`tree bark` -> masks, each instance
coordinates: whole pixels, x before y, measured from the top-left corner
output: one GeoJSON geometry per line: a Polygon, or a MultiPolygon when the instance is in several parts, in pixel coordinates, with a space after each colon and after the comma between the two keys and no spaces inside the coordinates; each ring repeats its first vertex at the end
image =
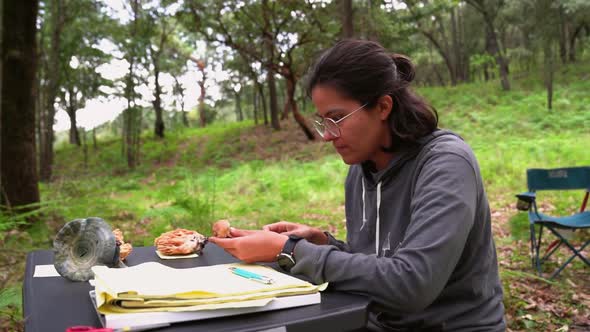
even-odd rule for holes
{"type": "Polygon", "coordinates": [[[161,87],[159,81],[159,76],[160,72],[159,67],[159,52],[157,52],[153,57],[155,83],[154,98],[153,105],[155,112],[156,120],[155,118],[154,132],[155,136],[160,139],[164,138],[165,125],[164,123],[162,114],[163,112],[161,104],[161,87]]]}
{"type": "Polygon", "coordinates": [[[51,181],[53,162],[53,153],[54,134],[53,127],[55,116],[55,108],[54,104],[58,91],[60,79],[60,74],[59,65],[60,61],[61,35],[63,29],[65,18],[65,9],[63,4],[63,0],[57,0],[53,3],[52,10],[53,29],[51,40],[51,47],[49,51],[49,64],[47,68],[47,81],[45,95],[45,106],[42,112],[42,120],[41,133],[43,138],[42,141],[40,160],[40,177],[41,181],[51,181]]]}
{"type": "Polygon", "coordinates": [[[570,62],[575,62],[576,60],[576,41],[584,26],[583,24],[579,24],[574,31],[570,37],[569,42],[569,51],[570,49],[569,58],[570,62]]]}
{"type": "Polygon", "coordinates": [[[510,83],[508,77],[508,67],[507,62],[503,55],[500,52],[496,34],[494,30],[493,24],[486,24],[486,37],[489,42],[488,46],[489,46],[488,52],[494,57],[498,66],[501,83],[502,88],[505,92],[510,90],[510,83]]]}
{"type": "Polygon", "coordinates": [[[78,146],[82,145],[81,144],[78,130],[77,125],[76,112],[75,108],[70,106],[67,110],[70,120],[69,142],[78,146]]]}
{"type": "MultiPolygon", "coordinates": [[[[123,141],[124,151],[126,156],[128,168],[134,170],[138,163],[137,159],[138,155],[138,139],[140,127],[137,123],[137,106],[135,103],[135,94],[134,90],[135,86],[134,77],[134,69],[136,57],[134,44],[132,45],[127,55],[127,59],[129,63],[128,72],[126,83],[125,91],[127,102],[127,107],[124,111],[123,117],[124,121],[123,130],[123,141]]],[[[137,34],[139,4],[139,0],[133,0],[131,4],[133,12],[133,22],[131,26],[130,36],[133,39],[137,34]]]]}
{"type": "Polygon", "coordinates": [[[544,60],[545,64],[543,72],[545,77],[545,86],[547,90],[547,110],[550,111],[553,109],[553,74],[554,70],[553,65],[553,52],[551,40],[550,36],[545,36],[545,40],[543,40],[544,45],[543,50],[544,60]]]}
{"type": "Polygon", "coordinates": [[[262,106],[263,110],[263,121],[265,126],[269,124],[268,117],[267,106],[264,91],[264,87],[261,83],[257,82],[256,81],[256,85],[257,87],[259,92],[260,102],[262,106]]]}
{"type": "Polygon", "coordinates": [[[450,56],[443,47],[436,39],[433,34],[428,31],[421,29],[421,33],[430,40],[432,44],[443,59],[444,63],[447,68],[451,82],[451,85],[455,86],[457,82],[453,65],[453,63],[450,56]]]}
{"type": "Polygon", "coordinates": [[[97,150],[97,145],[96,132],[96,128],[95,126],[92,130],[93,146],[94,150],[97,150]]]}
{"type": "Polygon", "coordinates": [[[280,130],[280,125],[279,120],[277,100],[276,87],[274,73],[271,68],[268,68],[267,73],[267,80],[269,89],[270,109],[271,126],[276,130],[280,130]]]}
{"type": "Polygon", "coordinates": [[[263,17],[265,24],[263,31],[263,35],[264,45],[267,52],[266,66],[267,76],[267,81],[269,89],[270,112],[271,122],[271,126],[276,130],[280,130],[279,114],[277,100],[276,84],[274,74],[274,49],[272,31],[271,33],[270,19],[268,16],[268,0],[263,0],[263,17]]]}
{"type": "Polygon", "coordinates": [[[295,99],[296,80],[291,70],[285,68],[285,79],[287,87],[287,101],[295,119],[298,124],[303,131],[306,136],[309,140],[315,140],[315,136],[312,131],[307,125],[304,117],[299,113],[295,99]]]}
{"type": "Polygon", "coordinates": [[[236,120],[240,122],[244,120],[244,118],[241,105],[241,93],[239,92],[235,92],[234,90],[235,95],[235,99],[236,105],[235,103],[236,120]]]}
{"type": "Polygon", "coordinates": [[[199,62],[198,63],[198,67],[202,74],[202,78],[198,83],[200,89],[199,104],[198,108],[199,112],[200,125],[204,128],[206,125],[206,119],[204,103],[205,96],[206,92],[205,87],[206,74],[204,68],[205,70],[205,65],[203,61],[199,62]]]}
{"type": "Polygon", "coordinates": [[[40,202],[36,165],[35,126],[35,111],[33,94],[36,66],[36,23],[38,3],[36,0],[2,2],[2,34],[1,65],[2,69],[1,84],[1,123],[0,147],[1,195],[0,200],[2,204],[10,208],[40,202]]]}
{"type": "Polygon", "coordinates": [[[545,68],[544,72],[545,78],[545,82],[547,94],[547,107],[550,112],[552,110],[553,88],[554,69],[553,66],[553,55],[551,41],[549,40],[545,40],[544,51],[545,68]]]}
{"type": "Polygon", "coordinates": [[[70,119],[69,142],[78,146],[80,146],[80,139],[78,130],[77,125],[76,113],[77,109],[77,105],[75,93],[73,90],[68,91],[68,95],[69,101],[66,110],[70,119]]]}
{"type": "Polygon", "coordinates": [[[84,169],[87,169],[88,165],[88,147],[87,140],[86,131],[84,128],[80,128],[82,131],[82,145],[83,153],[84,169]]]}
{"type": "Polygon", "coordinates": [[[184,89],[178,80],[177,76],[176,75],[172,75],[174,79],[175,83],[175,88],[174,90],[176,94],[180,95],[180,99],[177,99],[180,105],[181,109],[182,120],[183,124],[185,127],[189,127],[189,123],[187,115],[185,111],[184,96],[184,89]]]}
{"type": "Polygon", "coordinates": [[[352,0],[342,0],[340,3],[341,7],[342,29],[342,38],[351,38],[354,36],[353,15],[353,11],[352,0]]]}
{"type": "MultiPolygon", "coordinates": [[[[258,125],[258,96],[257,91],[255,86],[254,85],[252,89],[252,93],[253,101],[252,99],[253,105],[253,114],[255,125],[258,125]]],[[[256,84],[256,82],[253,83],[256,84]]]]}
{"type": "Polygon", "coordinates": [[[454,66],[456,74],[455,75],[458,82],[465,82],[469,81],[469,68],[467,50],[464,46],[463,22],[461,10],[457,11],[456,7],[451,10],[451,24],[452,44],[452,48],[454,52],[454,66]]]}
{"type": "Polygon", "coordinates": [[[569,25],[568,18],[562,5],[559,8],[560,29],[559,38],[559,43],[560,57],[562,64],[566,64],[568,60],[568,39],[569,25]]]}

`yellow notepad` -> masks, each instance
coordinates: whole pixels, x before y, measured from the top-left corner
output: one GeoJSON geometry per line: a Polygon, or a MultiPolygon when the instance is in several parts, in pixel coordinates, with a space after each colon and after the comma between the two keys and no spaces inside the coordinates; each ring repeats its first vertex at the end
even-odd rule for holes
{"type": "Polygon", "coordinates": [[[165,311],[196,310],[222,308],[241,307],[249,301],[252,305],[267,305],[264,300],[284,296],[303,294],[310,294],[325,289],[327,284],[318,286],[279,272],[265,266],[240,264],[227,264],[185,269],[176,269],[154,262],[150,262],[123,269],[110,268],[103,266],[96,266],[92,268],[96,281],[96,300],[99,311],[112,312],[133,312],[138,310],[165,311]],[[233,266],[238,266],[243,269],[266,276],[274,280],[273,284],[263,284],[234,274],[229,268],[233,266]]]}

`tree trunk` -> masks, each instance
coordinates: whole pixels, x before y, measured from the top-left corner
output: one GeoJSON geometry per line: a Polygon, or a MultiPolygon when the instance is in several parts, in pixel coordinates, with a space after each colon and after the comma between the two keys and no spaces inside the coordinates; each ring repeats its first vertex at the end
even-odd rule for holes
{"type": "MultiPolygon", "coordinates": [[[[253,114],[255,125],[258,125],[258,96],[257,92],[256,87],[253,86],[252,90],[252,94],[253,100],[252,99],[253,105],[253,114]]],[[[256,84],[255,81],[254,84],[256,84]]]]}
{"type": "Polygon", "coordinates": [[[84,169],[87,169],[88,165],[88,151],[87,138],[86,131],[84,128],[80,128],[80,129],[82,132],[82,145],[83,151],[84,169]]]}
{"type": "Polygon", "coordinates": [[[76,112],[78,107],[77,105],[76,94],[74,90],[69,88],[68,95],[68,101],[66,111],[69,117],[70,121],[69,142],[78,146],[80,146],[80,139],[78,130],[77,125],[76,112]]]}
{"type": "Polygon", "coordinates": [[[450,79],[451,81],[451,85],[456,85],[456,72],[454,69],[453,62],[449,54],[443,47],[436,39],[433,34],[425,30],[421,30],[422,34],[430,41],[437,51],[442,58],[448,70],[450,79]]]}
{"type": "Polygon", "coordinates": [[[510,83],[508,77],[508,68],[507,61],[501,53],[499,47],[496,34],[494,30],[494,25],[490,22],[486,24],[486,37],[488,41],[488,45],[489,47],[488,51],[495,59],[498,66],[499,72],[502,88],[505,92],[510,90],[510,83]]]}
{"type": "MultiPolygon", "coordinates": [[[[283,111],[281,116],[281,120],[285,120],[288,119],[288,115],[290,110],[291,102],[289,99],[288,95],[284,95],[283,96],[283,111]]],[[[288,92],[286,93],[288,94],[288,92]]]]}
{"type": "Polygon", "coordinates": [[[353,15],[353,11],[352,0],[343,0],[340,2],[341,8],[342,30],[342,39],[351,38],[354,36],[353,15]]]}
{"type": "Polygon", "coordinates": [[[2,69],[1,82],[1,109],[0,123],[2,127],[0,138],[0,199],[1,203],[9,208],[37,203],[40,199],[37,181],[35,135],[35,111],[33,93],[35,80],[36,60],[36,25],[38,2],[35,0],[3,1],[1,14],[2,33],[1,64],[2,69]]]}
{"type": "Polygon", "coordinates": [[[50,181],[52,176],[54,132],[53,127],[55,115],[55,109],[54,105],[59,87],[60,77],[59,65],[60,61],[61,35],[63,29],[65,17],[65,9],[63,4],[63,0],[57,0],[53,3],[52,10],[53,28],[51,40],[51,47],[49,51],[49,64],[47,70],[47,80],[45,96],[45,109],[41,113],[43,117],[41,130],[43,138],[41,147],[40,174],[41,181],[50,181]]]}
{"type": "Polygon", "coordinates": [[[277,101],[276,86],[274,74],[270,68],[268,68],[267,73],[267,80],[269,89],[270,111],[271,126],[276,130],[280,130],[279,115],[277,101]]]}
{"type": "Polygon", "coordinates": [[[456,74],[455,75],[458,82],[467,82],[469,79],[469,68],[467,50],[464,46],[463,23],[461,9],[456,13],[457,9],[453,8],[451,12],[451,23],[452,45],[452,49],[454,52],[454,66],[456,74]]]}
{"type": "Polygon", "coordinates": [[[96,128],[95,126],[92,130],[93,146],[94,150],[97,150],[97,145],[96,132],[96,128]]]}
{"type": "Polygon", "coordinates": [[[75,106],[72,106],[71,101],[70,104],[67,110],[70,120],[69,142],[78,146],[82,145],[81,144],[78,130],[77,126],[76,111],[75,106]]]}
{"type": "MultiPolygon", "coordinates": [[[[291,74],[287,77],[285,77],[286,81],[287,89],[287,103],[290,103],[289,107],[292,111],[295,119],[298,124],[303,131],[306,137],[310,140],[315,140],[315,136],[312,131],[307,125],[305,119],[299,112],[295,101],[295,97],[296,81],[294,76],[291,74]]],[[[290,71],[289,69],[289,73],[293,73],[290,71]]]]}
{"type": "Polygon", "coordinates": [[[202,79],[198,81],[199,89],[200,87],[200,92],[198,108],[199,112],[200,126],[204,128],[206,126],[206,122],[205,107],[204,102],[206,90],[205,91],[205,86],[206,74],[204,68],[205,70],[205,62],[201,61],[197,63],[198,67],[201,72],[202,76],[202,79]]]}
{"type": "Polygon", "coordinates": [[[266,69],[267,73],[267,79],[269,91],[271,126],[276,130],[280,130],[279,114],[277,100],[276,85],[273,68],[274,62],[274,53],[273,36],[270,30],[270,20],[268,16],[268,0],[263,0],[263,17],[265,24],[263,34],[264,43],[267,53],[266,69]]]}
{"type": "Polygon", "coordinates": [[[165,125],[164,123],[162,114],[163,112],[161,104],[161,87],[159,83],[159,75],[160,73],[158,61],[159,61],[159,53],[156,53],[153,57],[155,83],[154,98],[153,105],[155,112],[156,119],[155,120],[154,133],[156,137],[161,139],[164,138],[165,125]]]}
{"type": "Polygon", "coordinates": [[[460,47],[458,25],[456,17],[455,8],[451,8],[451,22],[450,20],[451,27],[451,36],[452,49],[454,57],[454,65],[455,75],[456,79],[460,81],[464,81],[462,69],[462,48],[460,47]]]}
{"type": "Polygon", "coordinates": [[[580,24],[574,31],[570,37],[569,40],[569,51],[570,49],[569,58],[570,62],[575,62],[576,60],[576,40],[581,32],[584,26],[583,24],[580,24]]]}
{"type": "Polygon", "coordinates": [[[552,110],[553,88],[553,77],[554,75],[552,47],[550,40],[545,40],[544,51],[545,69],[544,67],[545,78],[545,82],[547,93],[547,107],[550,112],[552,110]]]}
{"type": "Polygon", "coordinates": [[[235,104],[236,120],[239,122],[243,121],[244,119],[241,104],[241,93],[239,92],[235,92],[234,90],[235,94],[235,104]]]}
{"type": "Polygon", "coordinates": [[[559,10],[560,29],[559,38],[559,43],[560,57],[562,64],[566,64],[568,60],[568,52],[567,47],[569,46],[567,40],[568,42],[568,24],[569,26],[568,18],[564,10],[563,5],[560,5],[559,10]]]}
{"type": "Polygon", "coordinates": [[[42,130],[41,113],[43,109],[43,104],[44,98],[43,91],[41,85],[43,62],[39,60],[42,59],[43,55],[42,44],[39,37],[37,46],[39,50],[37,58],[37,72],[35,82],[35,115],[36,119],[35,123],[36,133],[35,131],[37,152],[36,159],[36,166],[37,174],[39,174],[40,166],[40,152],[42,144],[42,130]]]}
{"type": "Polygon", "coordinates": [[[262,106],[263,110],[263,121],[265,126],[268,125],[268,117],[267,106],[264,91],[264,86],[260,83],[256,82],[257,87],[259,92],[260,102],[262,106]]]}
{"type": "Polygon", "coordinates": [[[179,103],[181,107],[182,121],[184,125],[184,126],[188,128],[190,126],[187,115],[187,112],[185,112],[184,95],[184,90],[178,79],[175,74],[173,77],[175,81],[176,90],[179,95],[180,95],[179,102],[179,103]]]}
{"type": "MultiPolygon", "coordinates": [[[[128,59],[129,64],[125,90],[127,102],[127,107],[124,111],[123,117],[124,121],[123,130],[123,141],[124,151],[126,156],[128,168],[134,170],[137,164],[137,158],[138,153],[136,150],[137,146],[136,141],[136,134],[138,137],[138,130],[136,120],[136,116],[137,106],[134,101],[135,99],[134,87],[135,89],[134,74],[134,68],[136,57],[133,46],[128,55],[128,59]]],[[[133,12],[133,22],[131,26],[130,37],[134,38],[137,34],[139,4],[139,0],[132,0],[131,5],[133,12]]]]}

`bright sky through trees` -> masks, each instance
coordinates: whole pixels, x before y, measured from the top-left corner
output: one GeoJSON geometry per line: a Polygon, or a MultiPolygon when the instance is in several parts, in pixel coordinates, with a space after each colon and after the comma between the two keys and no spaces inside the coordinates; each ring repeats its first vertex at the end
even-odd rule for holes
{"type": "MultiPolygon", "coordinates": [[[[115,95],[116,89],[104,89],[108,96],[89,100],[84,108],[77,111],[76,115],[78,126],[90,129],[105,122],[112,120],[120,114],[126,106],[126,100],[115,95]]],[[[123,77],[128,69],[128,62],[123,59],[123,55],[111,41],[103,39],[97,47],[114,57],[111,62],[96,69],[103,77],[113,80],[123,77]]],[[[197,81],[202,77],[194,62],[187,61],[187,72],[178,78],[182,86],[186,89],[184,97],[185,110],[192,110],[198,103],[199,90],[197,81]]],[[[216,83],[228,79],[228,74],[222,70],[221,65],[206,68],[207,74],[207,94],[215,101],[221,98],[220,88],[216,83]]],[[[169,110],[175,109],[174,100],[179,97],[172,94],[172,89],[174,82],[172,76],[163,72],[160,77],[160,83],[163,87],[162,102],[164,107],[169,110]]],[[[125,0],[102,0],[108,8],[108,14],[119,19],[123,23],[128,22],[130,15],[125,0]]],[[[142,84],[137,87],[142,96],[137,102],[143,106],[150,106],[153,98],[153,89],[154,79],[150,76],[148,80],[149,85],[142,84]]],[[[54,126],[54,131],[63,131],[70,129],[70,121],[66,111],[56,105],[56,122],[54,126]]],[[[197,49],[193,55],[200,59],[205,53],[205,42],[198,42],[197,45],[192,45],[197,49]]],[[[75,67],[77,60],[73,58],[70,65],[75,67]]],[[[172,6],[170,10],[175,10],[172,6]]]]}

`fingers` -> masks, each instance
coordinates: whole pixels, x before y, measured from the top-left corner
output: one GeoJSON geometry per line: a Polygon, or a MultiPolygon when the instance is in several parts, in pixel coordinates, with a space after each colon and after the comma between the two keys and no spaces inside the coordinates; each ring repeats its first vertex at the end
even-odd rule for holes
{"type": "Polygon", "coordinates": [[[209,237],[208,240],[209,242],[213,243],[226,250],[235,248],[235,243],[236,239],[230,238],[209,237]]]}
{"type": "Polygon", "coordinates": [[[297,224],[285,221],[281,221],[279,222],[270,224],[263,226],[263,230],[266,231],[270,231],[278,233],[282,233],[287,232],[297,227],[297,224]]]}
{"type": "Polygon", "coordinates": [[[240,237],[250,235],[258,231],[253,230],[249,230],[239,229],[231,227],[230,230],[230,235],[233,237],[240,237]]]}

